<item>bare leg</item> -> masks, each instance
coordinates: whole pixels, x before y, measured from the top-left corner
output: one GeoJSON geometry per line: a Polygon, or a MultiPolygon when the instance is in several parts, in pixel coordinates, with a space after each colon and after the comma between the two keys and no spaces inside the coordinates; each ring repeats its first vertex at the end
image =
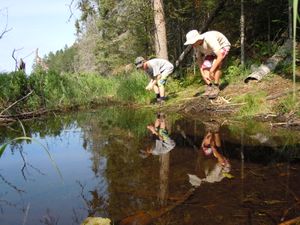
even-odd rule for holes
{"type": "Polygon", "coordinates": [[[215,143],[217,147],[221,147],[221,142],[220,135],[217,131],[217,133],[214,133],[214,135],[215,143]]]}
{"type": "Polygon", "coordinates": [[[157,85],[155,85],[154,84],[153,89],[155,93],[156,94],[160,94],[160,93],[159,89],[157,85]]]}
{"type": "Polygon", "coordinates": [[[165,95],[165,89],[163,85],[158,88],[159,90],[160,97],[164,97],[165,95]]]}
{"type": "Polygon", "coordinates": [[[217,68],[217,69],[214,74],[214,81],[216,84],[220,84],[220,79],[222,75],[221,66],[222,68],[223,61],[221,61],[221,62],[217,68]]]}
{"type": "Polygon", "coordinates": [[[160,126],[161,121],[158,119],[155,120],[155,126],[154,124],[155,128],[161,127],[160,126]]]}
{"type": "Polygon", "coordinates": [[[220,83],[220,79],[222,75],[222,71],[219,69],[215,72],[214,76],[214,80],[216,84],[219,84],[220,83]]]}
{"type": "Polygon", "coordinates": [[[209,70],[207,69],[203,69],[205,70],[201,69],[201,74],[204,81],[208,86],[211,82],[211,80],[209,74],[209,70]]]}

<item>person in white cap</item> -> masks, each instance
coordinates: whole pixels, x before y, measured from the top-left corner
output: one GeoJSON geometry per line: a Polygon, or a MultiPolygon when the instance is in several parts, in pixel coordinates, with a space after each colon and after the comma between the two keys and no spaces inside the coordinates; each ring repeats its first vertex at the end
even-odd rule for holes
{"type": "Polygon", "coordinates": [[[159,58],[155,58],[148,60],[146,60],[142,57],[137,57],[135,61],[136,68],[138,68],[142,69],[149,75],[150,79],[150,81],[146,88],[146,90],[153,90],[155,93],[157,102],[162,103],[165,101],[165,86],[167,79],[168,76],[173,72],[174,68],[173,64],[172,63],[165,59],[159,58]]]}
{"type": "Polygon", "coordinates": [[[220,82],[220,78],[222,74],[221,69],[222,64],[230,49],[231,45],[227,38],[221,33],[217,31],[209,31],[201,34],[196,30],[190,30],[186,35],[186,41],[183,45],[192,45],[195,51],[197,62],[199,66],[203,79],[206,84],[206,88],[203,95],[207,96],[211,99],[216,98],[220,91],[219,86],[220,82]],[[200,56],[203,54],[204,58],[200,56]]]}

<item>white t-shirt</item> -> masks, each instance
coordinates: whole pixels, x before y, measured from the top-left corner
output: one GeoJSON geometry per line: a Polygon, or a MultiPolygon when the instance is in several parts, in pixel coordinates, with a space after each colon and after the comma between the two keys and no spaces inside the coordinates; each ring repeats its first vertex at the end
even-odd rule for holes
{"type": "Polygon", "coordinates": [[[159,58],[155,58],[147,61],[148,69],[146,72],[151,76],[155,77],[159,75],[159,74],[167,76],[168,75],[172,73],[174,68],[173,64],[168,61],[169,60],[159,58]]]}
{"type": "Polygon", "coordinates": [[[204,33],[203,32],[204,39],[203,44],[194,48],[196,56],[198,59],[201,55],[201,53],[205,55],[210,55],[215,54],[216,56],[220,49],[221,49],[225,47],[230,47],[231,45],[227,38],[221,33],[217,31],[209,31],[204,33]]]}
{"type": "Polygon", "coordinates": [[[156,140],[155,146],[152,152],[153,155],[161,155],[165,154],[173,149],[176,145],[176,143],[171,139],[169,139],[165,141],[160,140],[156,140]]]}

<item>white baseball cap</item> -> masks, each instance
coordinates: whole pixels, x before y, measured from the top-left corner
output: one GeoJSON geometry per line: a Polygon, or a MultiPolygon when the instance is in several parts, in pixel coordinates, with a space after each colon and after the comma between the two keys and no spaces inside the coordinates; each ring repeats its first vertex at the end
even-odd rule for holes
{"type": "Polygon", "coordinates": [[[195,43],[199,40],[203,40],[204,38],[204,36],[200,34],[199,33],[197,30],[193,30],[189,31],[186,35],[186,43],[185,41],[184,45],[190,45],[195,43]]]}

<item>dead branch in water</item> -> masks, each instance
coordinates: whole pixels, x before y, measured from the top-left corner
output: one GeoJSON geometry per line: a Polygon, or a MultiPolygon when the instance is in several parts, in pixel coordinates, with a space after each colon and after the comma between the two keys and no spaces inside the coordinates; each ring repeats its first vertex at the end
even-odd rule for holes
{"type": "Polygon", "coordinates": [[[1,115],[0,118],[0,124],[3,123],[9,123],[14,122],[20,119],[27,119],[42,115],[47,113],[51,111],[49,110],[43,109],[35,111],[29,112],[28,112],[12,115],[1,115]]]}
{"type": "Polygon", "coordinates": [[[283,222],[278,225],[295,225],[300,224],[300,217],[296,217],[296,218],[283,222]]]}
{"type": "Polygon", "coordinates": [[[173,204],[167,207],[158,209],[159,210],[154,210],[146,212],[145,211],[139,212],[135,214],[122,219],[122,220],[116,223],[119,225],[134,225],[132,224],[146,225],[150,224],[155,220],[159,218],[165,214],[171,211],[179,205],[180,205],[186,201],[194,192],[197,189],[192,188],[188,190],[181,199],[177,201],[173,204]]]}
{"type": "Polygon", "coordinates": [[[23,100],[30,96],[33,92],[33,90],[32,90],[25,96],[24,96],[20,99],[16,101],[8,107],[3,110],[0,114],[0,118],[4,112],[11,108],[18,103],[23,100]]]}

